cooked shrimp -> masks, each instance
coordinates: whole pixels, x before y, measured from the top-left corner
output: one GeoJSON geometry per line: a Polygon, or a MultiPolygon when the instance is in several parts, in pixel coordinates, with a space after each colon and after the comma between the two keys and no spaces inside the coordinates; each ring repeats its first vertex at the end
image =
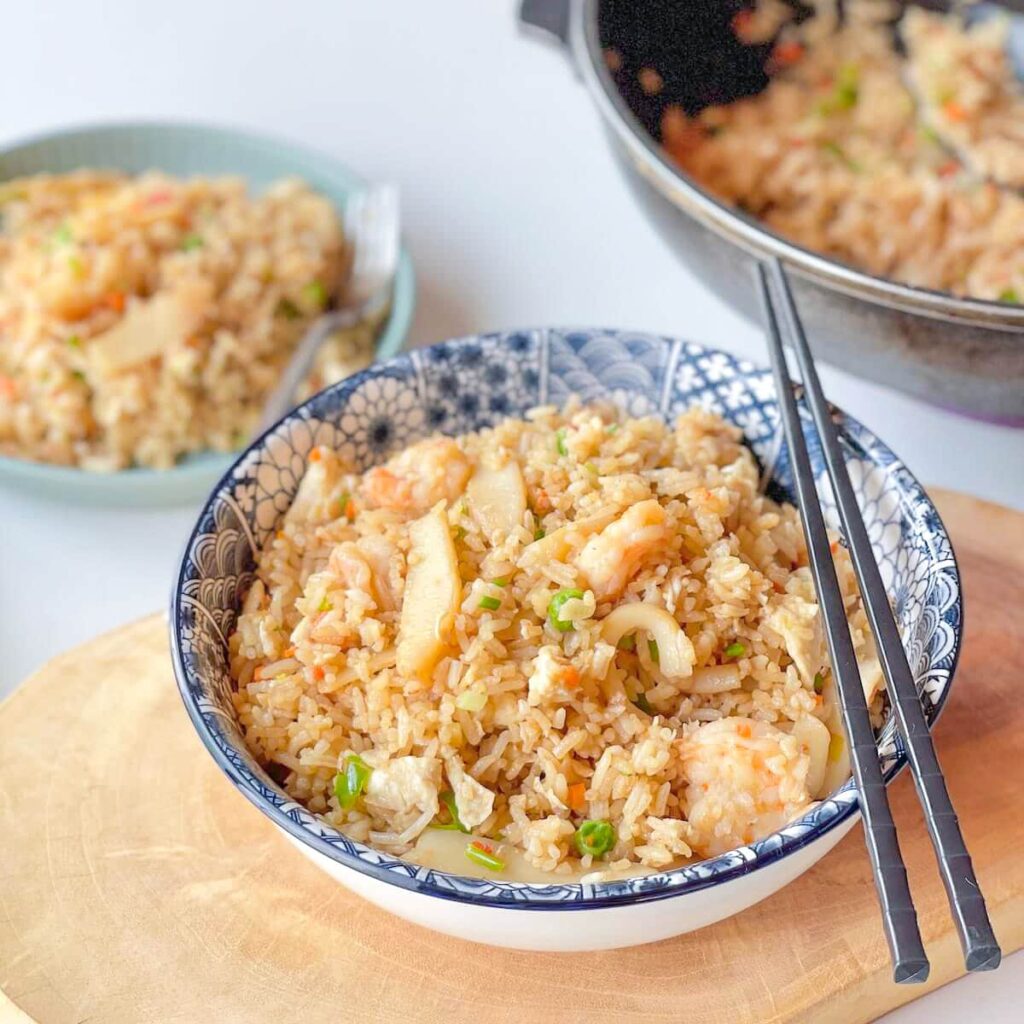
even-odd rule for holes
{"type": "Polygon", "coordinates": [[[464,491],[472,469],[468,460],[456,443],[451,438],[439,437],[423,441],[406,449],[383,466],[372,469],[364,476],[363,495],[371,505],[409,512],[424,512],[440,501],[454,502],[464,491]]]}
{"type": "Polygon", "coordinates": [[[665,523],[665,512],[657,500],[649,499],[632,506],[620,517],[587,542],[576,561],[577,568],[582,572],[599,601],[618,596],[638,570],[645,557],[668,540],[669,531],[665,523]]]}
{"type": "Polygon", "coordinates": [[[810,757],[799,739],[781,731],[769,723],[738,717],[715,720],[685,734],[680,747],[686,787],[683,800],[690,826],[691,845],[704,857],[714,856],[778,830],[804,810],[811,800],[807,785],[810,757]]]}

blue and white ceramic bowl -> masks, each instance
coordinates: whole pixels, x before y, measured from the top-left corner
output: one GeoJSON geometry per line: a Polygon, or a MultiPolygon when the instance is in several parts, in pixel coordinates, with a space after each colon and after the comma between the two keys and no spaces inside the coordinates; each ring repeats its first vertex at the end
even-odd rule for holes
{"type": "MultiPolygon", "coordinates": [[[[456,434],[488,426],[540,404],[561,404],[573,393],[586,400],[609,397],[632,415],[657,413],[672,418],[693,403],[714,410],[741,428],[777,495],[792,498],[790,472],[769,370],[687,341],[621,331],[540,329],[477,336],[450,341],[379,364],[313,397],[253,445],[225,475],[204,507],[184,552],[171,600],[171,643],[179,689],[199,736],[232,783],[308,856],[351,889],[409,920],[464,938],[512,947],[554,950],[611,948],[653,941],[698,928],[744,909],[790,882],[832,848],[857,820],[858,797],[850,782],[801,819],[763,840],[712,859],[654,876],[610,883],[533,885],[465,878],[410,864],[351,840],[291,800],[259,766],[243,742],[233,713],[226,643],[253,572],[255,553],[273,533],[298,488],[312,446],[323,443],[338,448],[362,470],[378,462],[395,449],[435,430],[456,434]]],[[[935,722],[948,692],[960,648],[961,598],[957,566],[941,519],[922,488],[891,450],[860,423],[837,411],[841,437],[869,530],[895,609],[929,722],[935,722]]],[[[878,738],[886,779],[892,779],[906,761],[891,720],[878,738]]],[[[812,448],[811,459],[827,493],[821,452],[812,448]]],[[[831,498],[825,493],[825,506],[835,520],[831,498]]]]}
{"type": "MultiPolygon", "coordinates": [[[[63,173],[86,167],[120,170],[134,174],[155,168],[180,177],[200,175],[236,175],[244,178],[257,193],[281,178],[299,176],[341,210],[348,196],[366,186],[364,179],[329,156],[286,141],[239,130],[208,125],[167,122],[129,122],[80,127],[38,135],[0,148],[0,180],[42,173],[63,173]]],[[[67,501],[126,506],[173,505],[198,501],[233,461],[233,456],[217,452],[202,452],[187,456],[171,469],[130,468],[109,474],[0,456],[0,485],[67,501]]],[[[387,359],[401,350],[411,323],[415,301],[414,271],[410,257],[403,248],[396,275],[390,313],[377,338],[376,357],[387,359]]]]}

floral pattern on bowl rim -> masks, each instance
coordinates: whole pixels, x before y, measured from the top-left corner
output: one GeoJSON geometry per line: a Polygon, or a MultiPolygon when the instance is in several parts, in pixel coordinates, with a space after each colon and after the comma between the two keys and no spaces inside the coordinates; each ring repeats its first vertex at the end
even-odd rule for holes
{"type": "MultiPolygon", "coordinates": [[[[535,329],[494,333],[444,342],[372,367],[314,396],[256,441],[221,480],[201,512],[182,558],[171,601],[170,632],[175,672],[183,700],[202,741],[235,786],[281,828],[328,857],[374,878],[441,898],[516,909],[582,909],[666,898],[714,885],[773,862],[830,831],[857,811],[857,796],[852,780],[778,833],[713,858],[659,874],[605,883],[526,884],[464,877],[414,865],[350,839],[290,798],[273,782],[246,747],[235,721],[225,648],[242,596],[254,577],[254,555],[273,532],[290,503],[313,445],[331,444],[362,471],[398,448],[435,430],[455,434],[485,427],[539,404],[560,404],[573,393],[585,400],[610,397],[630,415],[659,414],[671,419],[693,404],[716,411],[738,426],[761,464],[768,493],[792,500],[790,464],[782,439],[771,371],[699,344],[641,333],[598,329],[535,329]]],[[[947,696],[959,652],[962,610],[958,568],[940,517],[918,482],[889,448],[858,422],[836,409],[842,445],[930,724],[934,723],[947,696]]],[[[893,778],[907,763],[891,714],[877,740],[886,780],[893,778]]],[[[809,449],[828,523],[838,523],[817,437],[809,434],[809,449]]]]}

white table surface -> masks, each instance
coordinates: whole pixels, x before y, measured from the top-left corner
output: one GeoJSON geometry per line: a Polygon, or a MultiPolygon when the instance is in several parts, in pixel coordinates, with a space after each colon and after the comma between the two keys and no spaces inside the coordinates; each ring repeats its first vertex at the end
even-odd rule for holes
{"type": "MultiPolygon", "coordinates": [[[[372,178],[395,180],[402,188],[406,237],[417,266],[420,296],[411,342],[417,344],[491,328],[545,324],[618,326],[682,334],[764,362],[760,335],[682,270],[634,205],[610,158],[595,112],[557,49],[519,36],[509,0],[447,0],[430,6],[413,0],[317,0],[300,6],[264,0],[149,4],[51,2],[9,5],[4,12],[4,54],[0,64],[0,143],[37,131],[89,121],[149,117],[208,120],[278,133],[328,150],[372,178]]],[[[150,511],[120,511],[53,504],[0,489],[0,696],[55,653],[165,605],[175,560],[194,515],[190,507],[150,511]]],[[[828,369],[823,375],[829,395],[884,437],[923,480],[1024,508],[1024,433],[971,422],[828,369]]],[[[996,974],[967,977],[885,1018],[892,1024],[1020,1020],[1015,991],[1024,981],[1024,956],[1018,954],[996,974]]]]}

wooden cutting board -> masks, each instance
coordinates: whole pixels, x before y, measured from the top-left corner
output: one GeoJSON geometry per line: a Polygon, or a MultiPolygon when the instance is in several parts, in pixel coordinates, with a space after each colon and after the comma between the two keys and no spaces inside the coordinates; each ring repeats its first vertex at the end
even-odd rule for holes
{"type": "MultiPolygon", "coordinates": [[[[811,871],[764,903],[696,934],[624,951],[566,955],[518,953],[462,943],[402,922],[355,897],[308,862],[222,777],[192,731],[174,687],[162,619],[156,616],[110,633],[47,664],[0,708],[0,1022],[144,1022],[432,1024],[520,1024],[679,1021],[689,1024],[867,1021],[963,973],[959,950],[909,777],[894,783],[892,800],[933,970],[924,988],[891,985],[887,957],[859,827],[811,871]]],[[[967,638],[956,686],[937,733],[939,751],[1004,952],[1024,945],[1024,862],[1020,822],[1024,801],[1024,707],[1020,687],[1024,645],[1024,515],[948,492],[938,495],[966,580],[967,638]]]]}

